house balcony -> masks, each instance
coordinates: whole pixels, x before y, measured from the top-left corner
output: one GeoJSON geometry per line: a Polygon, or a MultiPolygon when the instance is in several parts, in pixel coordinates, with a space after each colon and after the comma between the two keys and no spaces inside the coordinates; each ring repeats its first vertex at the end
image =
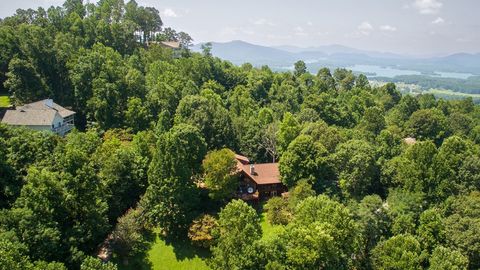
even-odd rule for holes
{"type": "Polygon", "coordinates": [[[236,196],[239,199],[246,201],[258,201],[260,197],[258,192],[254,192],[256,193],[237,193],[236,196]]]}
{"type": "Polygon", "coordinates": [[[57,127],[56,127],[51,130],[61,136],[65,136],[68,133],[74,128],[74,124],[67,123],[57,127]]]}

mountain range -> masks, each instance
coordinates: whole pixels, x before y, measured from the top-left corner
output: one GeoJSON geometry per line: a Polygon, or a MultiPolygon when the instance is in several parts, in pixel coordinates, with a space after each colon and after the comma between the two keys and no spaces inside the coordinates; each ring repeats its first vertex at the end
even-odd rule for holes
{"type": "MultiPolygon", "coordinates": [[[[350,67],[358,65],[367,65],[393,68],[403,70],[411,70],[419,72],[426,75],[438,72],[444,72],[467,73],[475,75],[480,75],[480,53],[475,54],[459,53],[446,56],[428,57],[417,57],[384,52],[362,50],[340,45],[333,45],[304,48],[293,46],[283,46],[271,47],[253,44],[238,40],[223,43],[217,42],[211,42],[213,55],[232,62],[235,64],[242,64],[248,62],[256,66],[268,65],[275,70],[287,70],[292,68],[294,63],[299,60],[303,60],[311,72],[315,72],[322,67],[336,68],[341,67],[350,67]]],[[[198,44],[193,47],[193,51],[201,51],[202,44],[198,44]]]]}

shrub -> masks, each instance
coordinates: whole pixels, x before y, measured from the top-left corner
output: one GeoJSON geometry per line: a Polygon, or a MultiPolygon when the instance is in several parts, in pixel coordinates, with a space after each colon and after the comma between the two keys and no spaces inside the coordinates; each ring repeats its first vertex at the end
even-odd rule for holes
{"type": "Polygon", "coordinates": [[[214,240],[214,231],[218,226],[217,220],[213,216],[205,214],[194,220],[192,224],[189,229],[188,236],[194,245],[201,247],[208,248],[213,244],[214,240]]]}

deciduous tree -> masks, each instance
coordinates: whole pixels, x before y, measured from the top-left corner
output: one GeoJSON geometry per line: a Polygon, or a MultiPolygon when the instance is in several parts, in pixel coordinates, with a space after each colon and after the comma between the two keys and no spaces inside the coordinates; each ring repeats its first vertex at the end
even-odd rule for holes
{"type": "Polygon", "coordinates": [[[202,166],[204,174],[204,180],[206,185],[209,190],[209,195],[212,199],[219,200],[224,200],[232,197],[234,194],[238,186],[238,178],[236,174],[237,168],[237,161],[235,158],[235,153],[229,149],[224,148],[224,149],[219,150],[208,153],[202,163],[202,166]]]}
{"type": "Polygon", "coordinates": [[[254,269],[256,264],[255,258],[256,256],[254,247],[254,243],[261,235],[261,230],[258,216],[254,209],[249,206],[244,202],[240,200],[234,200],[227,205],[219,214],[219,238],[216,246],[212,247],[212,252],[213,256],[210,262],[212,269],[254,269]]]}

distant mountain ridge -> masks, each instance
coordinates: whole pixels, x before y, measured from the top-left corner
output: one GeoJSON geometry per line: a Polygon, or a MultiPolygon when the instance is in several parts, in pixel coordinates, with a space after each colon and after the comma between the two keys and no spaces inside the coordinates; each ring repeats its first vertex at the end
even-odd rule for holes
{"type": "Polygon", "coordinates": [[[275,48],[294,53],[315,52],[322,52],[329,55],[336,54],[363,54],[374,57],[395,58],[408,58],[408,56],[387,52],[381,52],[364,50],[353,48],[347,46],[336,44],[326,45],[322,46],[310,47],[305,48],[287,45],[285,46],[275,46],[271,48],[275,48]]]}
{"type": "MultiPolygon", "coordinates": [[[[238,40],[233,41],[224,43],[216,42],[211,42],[212,46],[212,54],[216,56],[233,62],[237,64],[241,64],[247,62],[252,62],[255,64],[262,61],[269,62],[282,62],[295,60],[294,54],[283,50],[265,46],[257,45],[238,40]]],[[[201,46],[204,44],[198,44],[193,47],[193,51],[201,51],[201,46]]]]}
{"type": "MultiPolygon", "coordinates": [[[[415,70],[426,74],[436,72],[450,72],[471,73],[476,75],[480,75],[480,54],[459,53],[441,57],[433,57],[425,58],[409,56],[386,52],[366,51],[348,47],[341,45],[333,45],[304,48],[293,46],[281,46],[271,47],[253,44],[243,41],[237,40],[228,42],[211,42],[213,55],[232,62],[236,64],[242,64],[248,62],[256,66],[269,65],[274,69],[280,70],[292,68],[294,62],[301,60],[305,61],[311,72],[316,72],[319,68],[324,66],[332,68],[339,67],[347,67],[357,65],[372,65],[395,68],[415,70]]],[[[193,47],[193,51],[201,51],[201,44],[198,44],[193,47]]]]}

